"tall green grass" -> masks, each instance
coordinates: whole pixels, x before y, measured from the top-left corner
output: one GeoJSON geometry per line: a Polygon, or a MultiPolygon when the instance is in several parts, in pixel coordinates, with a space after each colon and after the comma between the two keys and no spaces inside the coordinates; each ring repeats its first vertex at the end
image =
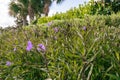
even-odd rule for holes
{"type": "Polygon", "coordinates": [[[87,16],[83,19],[74,19],[66,20],[54,21],[40,25],[27,26],[27,27],[19,28],[13,29],[15,28],[1,30],[0,41],[0,78],[4,80],[44,80],[48,78],[50,78],[53,80],[119,80],[120,78],[120,16],[118,15],[113,15],[109,16],[87,16]],[[33,47],[30,52],[26,50],[27,44],[29,40],[33,43],[33,47]],[[42,44],[46,47],[46,51],[38,51],[37,48],[38,48],[38,44],[42,44]],[[10,64],[6,63],[10,61],[10,64]]]}

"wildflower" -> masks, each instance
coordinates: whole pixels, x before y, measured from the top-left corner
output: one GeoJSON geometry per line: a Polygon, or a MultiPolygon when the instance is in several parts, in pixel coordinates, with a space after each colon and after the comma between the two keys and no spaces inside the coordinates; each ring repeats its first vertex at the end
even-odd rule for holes
{"type": "Polygon", "coordinates": [[[54,29],[54,32],[58,33],[56,32],[58,32],[58,28],[56,26],[54,29]]]}
{"type": "Polygon", "coordinates": [[[83,30],[87,30],[87,29],[84,25],[83,30]]]}
{"type": "Polygon", "coordinates": [[[40,51],[45,51],[46,49],[44,45],[42,44],[38,44],[38,46],[37,50],[40,51]]]}
{"type": "Polygon", "coordinates": [[[16,51],[16,49],[15,47],[13,51],[16,51]]]}
{"type": "Polygon", "coordinates": [[[38,46],[37,50],[40,51],[41,50],[38,46]]]}
{"type": "Polygon", "coordinates": [[[48,27],[52,25],[53,22],[51,21],[52,22],[48,22],[47,25],[48,27]]]}
{"type": "Polygon", "coordinates": [[[6,66],[10,66],[12,63],[9,61],[7,61],[6,64],[6,66]]]}
{"type": "Polygon", "coordinates": [[[28,41],[27,47],[26,50],[29,51],[31,50],[33,46],[31,41],[28,41]]]}

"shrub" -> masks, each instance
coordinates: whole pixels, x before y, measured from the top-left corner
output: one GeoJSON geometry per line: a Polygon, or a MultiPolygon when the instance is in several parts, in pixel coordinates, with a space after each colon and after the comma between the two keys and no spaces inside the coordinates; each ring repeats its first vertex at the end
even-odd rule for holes
{"type": "Polygon", "coordinates": [[[103,3],[101,1],[95,2],[94,0],[90,0],[89,2],[83,5],[79,5],[79,7],[78,8],[74,8],[69,10],[65,13],[58,13],[54,15],[51,17],[43,17],[38,19],[38,24],[49,22],[53,20],[62,20],[71,19],[78,18],[82,19],[83,18],[87,15],[108,15],[106,16],[111,15],[115,13],[118,13],[120,10],[119,5],[120,7],[120,2],[119,1],[115,1],[109,2],[110,1],[103,3]]]}
{"type": "Polygon", "coordinates": [[[89,80],[119,80],[120,78],[120,50],[119,52],[120,46],[120,35],[119,37],[120,28],[119,30],[120,25],[119,21],[120,19],[119,15],[112,15],[110,16],[87,16],[83,19],[57,20],[51,22],[36,26],[29,26],[22,28],[17,29],[19,28],[14,29],[4,30],[0,36],[0,46],[1,44],[0,51],[0,78],[4,80],[21,80],[19,79],[28,80],[45,80],[46,78],[50,78],[54,80],[78,80],[82,79],[89,80]]]}

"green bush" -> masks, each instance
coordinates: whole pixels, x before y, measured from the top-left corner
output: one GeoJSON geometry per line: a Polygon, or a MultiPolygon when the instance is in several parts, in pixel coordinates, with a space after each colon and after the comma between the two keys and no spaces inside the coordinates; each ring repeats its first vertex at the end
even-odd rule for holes
{"type": "Polygon", "coordinates": [[[51,17],[43,17],[38,19],[37,23],[39,24],[49,22],[53,20],[62,20],[71,19],[78,18],[82,19],[83,18],[87,15],[108,15],[106,16],[111,15],[115,13],[118,13],[120,10],[120,2],[118,1],[117,3],[116,1],[104,3],[100,2],[101,1],[95,2],[94,0],[90,0],[89,2],[83,5],[79,5],[79,7],[78,8],[74,8],[69,10],[65,13],[58,13],[54,15],[51,17]]]}
{"type": "Polygon", "coordinates": [[[55,20],[50,23],[46,23],[41,25],[28,26],[23,28],[17,28],[5,29],[1,31],[0,38],[0,78],[4,80],[44,80],[48,78],[50,78],[54,80],[81,80],[79,79],[88,80],[119,80],[120,78],[120,43],[120,34],[119,36],[120,30],[120,18],[119,14],[117,15],[114,14],[110,16],[86,16],[85,18],[81,19],[58,20],[55,20]],[[27,45],[29,40],[32,42],[33,48],[29,51],[26,50],[27,45]],[[43,50],[39,51],[38,48],[38,44],[43,44],[47,50],[43,51],[43,50]]]}

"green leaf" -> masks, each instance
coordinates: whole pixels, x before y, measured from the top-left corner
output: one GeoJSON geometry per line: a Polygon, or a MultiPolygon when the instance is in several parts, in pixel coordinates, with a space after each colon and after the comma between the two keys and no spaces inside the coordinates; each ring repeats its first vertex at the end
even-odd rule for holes
{"type": "Polygon", "coordinates": [[[111,78],[111,80],[115,79],[116,80],[120,80],[120,77],[117,76],[112,74],[105,74],[111,78]]]}

